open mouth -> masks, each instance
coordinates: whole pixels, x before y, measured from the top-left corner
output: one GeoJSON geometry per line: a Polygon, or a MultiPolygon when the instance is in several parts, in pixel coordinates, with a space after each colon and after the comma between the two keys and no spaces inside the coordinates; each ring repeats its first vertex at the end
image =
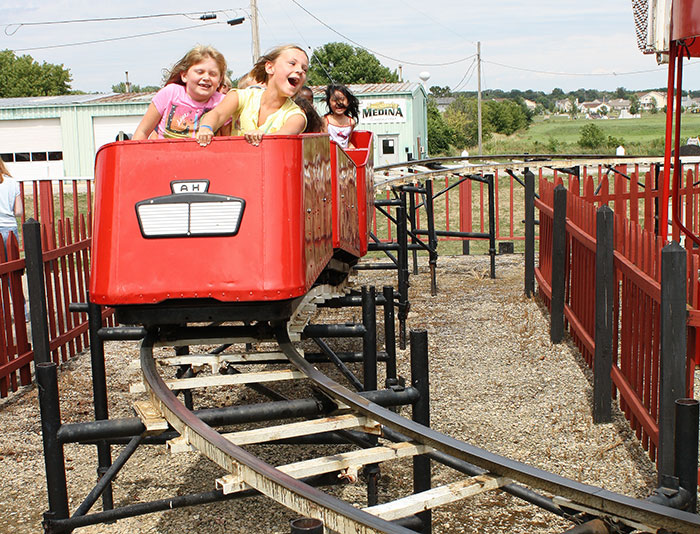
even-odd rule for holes
{"type": "Polygon", "coordinates": [[[296,87],[299,85],[300,81],[300,79],[296,77],[290,77],[289,76],[288,81],[292,87],[296,87]]]}

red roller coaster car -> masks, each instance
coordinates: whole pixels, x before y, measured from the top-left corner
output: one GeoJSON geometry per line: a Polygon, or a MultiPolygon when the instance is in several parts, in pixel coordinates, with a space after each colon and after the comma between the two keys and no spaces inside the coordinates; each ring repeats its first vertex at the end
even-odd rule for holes
{"type": "Polygon", "coordinates": [[[259,147],[251,146],[241,137],[217,138],[205,149],[192,140],[126,141],[104,145],[96,156],[96,190],[90,292],[92,302],[116,307],[119,321],[126,323],[179,323],[187,321],[284,318],[294,302],[320,281],[336,280],[367,251],[367,238],[373,203],[372,136],[367,132],[355,132],[353,139],[356,149],[343,151],[325,135],[267,136],[259,147]]]}

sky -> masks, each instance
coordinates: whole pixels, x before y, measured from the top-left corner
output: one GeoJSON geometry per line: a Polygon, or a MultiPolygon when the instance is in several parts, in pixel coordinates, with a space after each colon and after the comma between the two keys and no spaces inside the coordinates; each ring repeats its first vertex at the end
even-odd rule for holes
{"type": "MultiPolygon", "coordinates": [[[[295,43],[310,51],[329,42],[344,42],[370,50],[388,68],[401,71],[405,81],[420,82],[420,74],[428,75],[426,86],[448,86],[453,90],[477,91],[476,46],[480,43],[482,64],[481,89],[532,89],[549,93],[556,87],[568,92],[580,88],[611,90],[621,87],[635,91],[666,86],[667,68],[637,48],[631,0],[492,0],[488,2],[469,0],[355,0],[350,2],[313,0],[257,0],[261,52],[280,44],[295,43]]],[[[235,79],[249,70],[252,63],[250,0],[203,0],[197,3],[174,0],[163,1],[3,0],[0,6],[0,49],[11,49],[18,55],[28,54],[39,62],[62,64],[71,71],[73,89],[89,92],[110,92],[112,85],[125,80],[127,71],[130,82],[140,85],[160,85],[163,72],[196,44],[212,45],[224,54],[235,79]],[[225,21],[245,16],[244,23],[230,27],[225,21]],[[201,21],[199,17],[205,13],[216,13],[217,19],[201,21]],[[76,22],[62,21],[107,18],[119,19],[76,22]]],[[[685,63],[683,89],[700,89],[700,59],[685,63]]]]}

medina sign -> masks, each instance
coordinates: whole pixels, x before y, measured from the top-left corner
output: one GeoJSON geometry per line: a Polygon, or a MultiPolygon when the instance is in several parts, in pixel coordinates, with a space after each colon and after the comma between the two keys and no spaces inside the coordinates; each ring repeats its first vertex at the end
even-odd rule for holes
{"type": "Polygon", "coordinates": [[[360,100],[360,111],[359,122],[367,124],[376,123],[403,123],[407,122],[407,101],[404,99],[385,99],[377,100],[373,99],[369,100],[360,100]]]}

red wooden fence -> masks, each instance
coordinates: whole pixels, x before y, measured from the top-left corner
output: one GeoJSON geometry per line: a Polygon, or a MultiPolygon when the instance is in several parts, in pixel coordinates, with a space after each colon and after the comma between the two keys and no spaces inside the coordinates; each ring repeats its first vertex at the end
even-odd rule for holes
{"type": "MultiPolygon", "coordinates": [[[[614,256],[616,293],[618,297],[614,302],[613,382],[622,409],[645,449],[655,460],[658,442],[659,364],[660,338],[660,268],[662,241],[654,235],[653,202],[659,195],[652,186],[640,192],[635,174],[629,189],[626,178],[619,176],[614,181],[614,192],[610,191],[607,177],[603,178],[596,192],[591,176],[585,176],[581,182],[573,177],[569,182],[567,201],[567,254],[565,315],[570,333],[588,365],[593,366],[595,330],[595,266],[596,208],[603,204],[611,205],[615,212],[614,256]]],[[[541,177],[539,183],[540,200],[535,202],[540,211],[540,244],[539,265],[535,273],[543,300],[549,307],[551,296],[551,244],[554,186],[562,181],[557,177],[553,183],[541,177]]],[[[698,254],[687,254],[688,303],[692,316],[698,309],[698,275],[700,264],[698,254]]],[[[693,371],[697,362],[696,353],[697,336],[696,327],[689,323],[688,334],[687,396],[693,396],[693,371]]],[[[684,199],[696,203],[700,192],[689,177],[684,199]]],[[[648,173],[644,183],[652,184],[648,173]]]]}
{"type": "MultiPolygon", "coordinates": [[[[87,331],[87,314],[70,312],[68,307],[71,302],[87,302],[91,221],[92,185],[89,180],[52,183],[52,181],[20,182],[24,208],[23,221],[32,217],[42,222],[42,245],[50,347],[52,360],[58,363],[65,361],[88,346],[87,331]]],[[[31,364],[34,357],[24,306],[27,296],[22,281],[25,265],[21,243],[11,234],[7,244],[7,255],[0,246],[0,397],[6,396],[20,387],[32,383],[31,364]]]]}

